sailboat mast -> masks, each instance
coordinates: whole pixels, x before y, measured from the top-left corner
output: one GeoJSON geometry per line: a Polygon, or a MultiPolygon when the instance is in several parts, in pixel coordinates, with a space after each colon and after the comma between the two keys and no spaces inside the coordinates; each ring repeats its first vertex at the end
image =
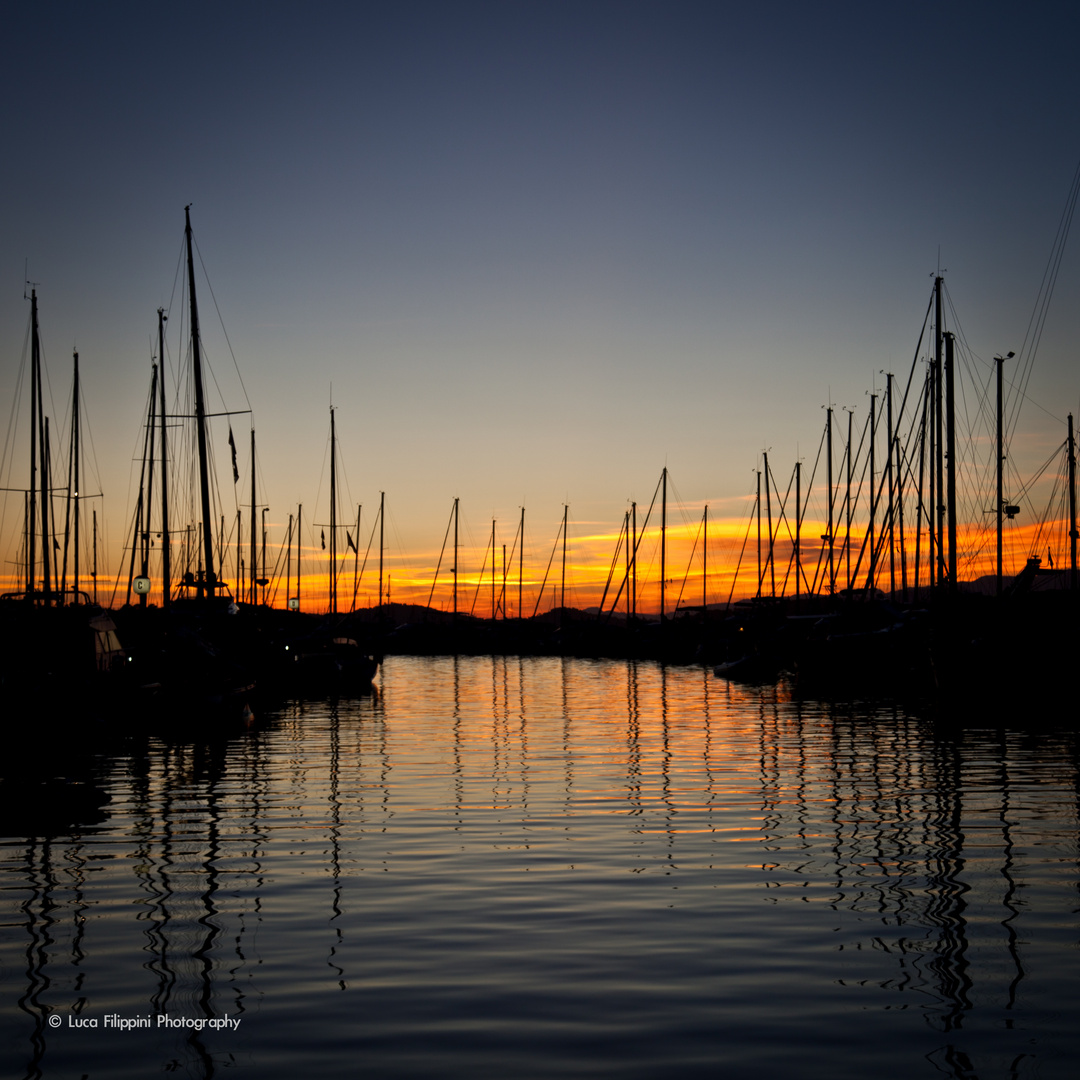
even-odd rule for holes
{"type": "Polygon", "coordinates": [[[847,409],[848,421],[847,444],[845,453],[846,461],[845,523],[845,541],[846,581],[849,594],[852,587],[851,564],[851,531],[852,515],[851,492],[852,470],[852,435],[853,409],[847,409]]]}
{"type": "Polygon", "coordinates": [[[801,559],[801,462],[795,461],[796,510],[794,549],[796,606],[797,608],[800,595],[801,559]]]}
{"type": "Polygon", "coordinates": [[[73,469],[73,453],[74,423],[72,423],[69,433],[69,451],[65,505],[64,541],[61,563],[60,594],[62,603],[67,590],[67,572],[71,533],[71,524],[73,469]]]}
{"type": "Polygon", "coordinates": [[[453,506],[454,520],[454,558],[452,576],[452,590],[453,596],[452,611],[455,621],[457,616],[458,586],[458,575],[459,569],[458,565],[459,543],[459,498],[455,497],[453,506]]]}
{"type": "Polygon", "coordinates": [[[350,611],[355,612],[358,586],[358,571],[359,567],[358,552],[358,547],[360,540],[360,530],[361,522],[362,504],[358,504],[355,542],[353,546],[354,554],[354,577],[352,599],[350,611]]]}
{"type": "MultiPolygon", "coordinates": [[[[996,595],[1000,599],[1003,593],[1003,398],[1003,357],[997,355],[996,360],[996,537],[997,544],[996,585],[996,595]]],[[[1073,485],[1072,454],[1072,414],[1069,419],[1070,457],[1070,507],[1072,508],[1073,485]]],[[[1074,554],[1076,541],[1071,541],[1074,554]]],[[[1072,523],[1070,535],[1076,528],[1072,523]]]]}
{"type": "Polygon", "coordinates": [[[565,612],[565,594],[566,572],[567,544],[567,528],[568,506],[564,504],[562,547],[562,565],[560,595],[560,607],[563,613],[565,612]]]}
{"type": "Polygon", "coordinates": [[[894,520],[894,495],[893,452],[892,373],[887,373],[886,399],[887,403],[887,481],[889,504],[886,521],[887,526],[889,550],[890,590],[890,600],[894,598],[896,589],[895,567],[894,520]]]}
{"type": "Polygon", "coordinates": [[[257,604],[257,589],[258,569],[256,535],[256,478],[255,455],[255,431],[253,426],[250,432],[251,463],[250,489],[250,519],[249,530],[250,534],[249,553],[249,559],[250,601],[252,605],[257,604]]]}
{"type": "Polygon", "coordinates": [[[928,585],[932,593],[935,586],[936,575],[935,522],[935,474],[936,454],[935,429],[935,386],[934,365],[931,360],[928,364],[926,384],[926,399],[924,407],[921,454],[925,451],[927,472],[925,489],[920,490],[920,521],[925,517],[927,528],[927,553],[928,585]]]}
{"type": "Polygon", "coordinates": [[[380,492],[380,501],[379,520],[380,524],[379,545],[379,590],[378,609],[381,614],[383,599],[384,548],[384,514],[385,492],[380,492]]]}
{"type": "MultiPolygon", "coordinates": [[[[141,548],[140,575],[145,579],[149,575],[150,521],[151,515],[154,443],[156,416],[158,367],[156,363],[152,366],[152,375],[149,411],[147,426],[147,436],[144,442],[144,457],[143,470],[147,479],[145,502],[141,485],[139,507],[141,528],[136,535],[141,548]]],[[[148,594],[144,592],[139,595],[139,606],[145,609],[148,601],[148,594]]]]}
{"type": "Polygon", "coordinates": [[[286,584],[286,610],[290,607],[289,602],[291,598],[291,573],[292,551],[293,525],[293,516],[290,512],[289,517],[286,550],[287,581],[286,584]]]}
{"type": "Polygon", "coordinates": [[[756,501],[757,549],[757,585],[756,596],[760,599],[763,578],[761,538],[761,470],[756,470],[756,501]]]}
{"type": "Polygon", "coordinates": [[[1070,548],[1070,589],[1074,591],[1077,587],[1077,544],[1078,536],[1076,518],[1076,460],[1073,416],[1070,412],[1068,416],[1068,472],[1069,494],[1069,526],[1070,548]]]}
{"type": "Polygon", "coordinates": [[[955,387],[954,336],[951,332],[945,334],[946,357],[945,366],[947,379],[946,400],[947,480],[947,500],[949,559],[949,593],[957,592],[957,536],[956,513],[956,465],[955,442],[955,387]]]}
{"type": "MultiPolygon", "coordinates": [[[[930,384],[928,376],[924,395],[919,438],[919,472],[916,497],[916,525],[914,583],[914,601],[918,603],[921,581],[921,544],[923,524],[925,512],[924,491],[927,424],[927,416],[930,398],[929,389],[930,384]]],[[[933,581],[933,563],[931,557],[929,564],[931,586],[933,581]]]]}
{"type": "Polygon", "coordinates": [[[902,601],[906,604],[908,597],[907,561],[906,553],[904,523],[904,485],[902,457],[899,434],[895,434],[894,439],[895,443],[896,491],[896,511],[899,535],[899,543],[901,570],[901,591],[902,601]]]}
{"type": "Polygon", "coordinates": [[[212,538],[205,409],[201,357],[201,351],[193,258],[192,232],[190,222],[190,208],[185,206],[185,232],[189,294],[190,320],[197,443],[199,464],[200,497],[202,516],[202,539],[204,551],[205,575],[197,590],[197,595],[201,597],[206,590],[213,597],[216,580],[212,538]]]}
{"type": "MultiPolygon", "coordinates": [[[[157,417],[157,386],[159,375],[159,365],[153,363],[150,397],[150,405],[148,421],[147,458],[147,487],[146,506],[144,522],[142,576],[149,578],[149,571],[151,540],[151,526],[153,499],[153,488],[155,441],[157,417]]],[[[141,598],[142,607],[148,600],[148,593],[142,593],[141,598]]]]}
{"type": "Polygon", "coordinates": [[[665,616],[666,553],[667,479],[667,470],[666,465],[662,471],[662,503],[661,526],[661,557],[660,580],[660,621],[662,626],[665,616]]]}
{"type": "Polygon", "coordinates": [[[265,523],[265,517],[270,507],[264,506],[261,511],[261,571],[260,578],[263,584],[261,586],[263,591],[262,602],[265,607],[267,595],[266,590],[269,583],[267,576],[266,563],[266,551],[267,531],[265,523]]]}
{"type": "Polygon", "coordinates": [[[708,551],[708,506],[706,503],[703,513],[703,564],[702,619],[705,620],[707,613],[707,587],[708,565],[707,561],[708,551]]]}
{"type": "Polygon", "coordinates": [[[876,499],[875,482],[876,405],[877,394],[870,394],[871,406],[869,421],[870,438],[869,443],[869,498],[868,569],[867,590],[872,593],[875,586],[876,555],[875,540],[876,499]]]}
{"type": "Polygon", "coordinates": [[[631,569],[631,584],[632,614],[636,619],[636,599],[637,595],[636,584],[636,550],[638,545],[636,530],[636,501],[632,501],[631,506],[631,527],[633,546],[631,569]]]}
{"type": "Polygon", "coordinates": [[[768,538],[768,554],[767,558],[771,576],[771,596],[775,597],[775,576],[774,545],[771,512],[770,477],[767,452],[763,452],[763,462],[764,466],[768,538]]]}
{"type": "Polygon", "coordinates": [[[94,603],[97,604],[97,579],[98,575],[97,568],[97,517],[95,508],[92,513],[92,574],[94,598],[94,603]]]}
{"type": "Polygon", "coordinates": [[[80,509],[79,505],[80,491],[80,420],[79,401],[80,395],[78,353],[74,352],[74,358],[72,424],[73,430],[72,440],[73,454],[73,481],[74,485],[73,498],[74,524],[73,536],[74,542],[73,578],[74,602],[78,603],[80,580],[80,509]]]}
{"type": "Polygon", "coordinates": [[[38,402],[40,395],[40,349],[36,289],[31,289],[32,316],[31,361],[30,484],[28,526],[28,559],[27,592],[36,591],[37,488],[38,470],[38,451],[37,447],[38,425],[38,402]]]}
{"type": "MultiPolygon", "coordinates": [[[[827,533],[825,538],[828,544],[828,562],[829,592],[830,596],[835,594],[834,533],[834,514],[833,454],[832,423],[833,410],[831,404],[827,409],[827,428],[826,439],[827,461],[827,533]]],[[[760,522],[759,524],[759,545],[760,543],[760,522]]]]}
{"type": "Polygon", "coordinates": [[[302,504],[298,504],[296,532],[297,544],[297,587],[296,592],[297,602],[297,606],[296,610],[299,611],[301,602],[301,548],[302,526],[302,504]]]}
{"type": "MultiPolygon", "coordinates": [[[[53,582],[52,571],[52,535],[50,529],[51,469],[50,426],[47,415],[43,420],[43,432],[41,444],[42,539],[42,549],[44,568],[44,589],[47,597],[46,602],[51,603],[47,596],[51,591],[53,582]]],[[[39,385],[39,409],[42,404],[39,385]]]]}
{"type": "Polygon", "coordinates": [[[331,614],[337,614],[337,592],[336,587],[337,571],[336,548],[336,446],[335,419],[333,405],[330,409],[331,428],[330,447],[330,554],[329,609],[331,614]]]}
{"type": "Polygon", "coordinates": [[[161,420],[160,445],[161,472],[162,580],[162,607],[166,607],[169,603],[171,591],[170,540],[168,514],[168,470],[165,374],[163,350],[164,346],[164,338],[163,325],[166,320],[163,309],[158,309],[159,364],[161,368],[161,378],[159,383],[161,420]]]}
{"type": "Polygon", "coordinates": [[[519,597],[518,616],[519,620],[523,618],[523,562],[524,540],[525,514],[525,508],[521,507],[520,528],[519,561],[519,597]]]}
{"type": "Polygon", "coordinates": [[[933,500],[933,547],[935,552],[937,581],[939,585],[943,583],[946,572],[944,548],[944,519],[945,507],[944,488],[943,437],[942,344],[943,340],[941,295],[942,279],[939,274],[935,279],[935,355],[933,368],[934,412],[934,448],[931,485],[933,500]]]}

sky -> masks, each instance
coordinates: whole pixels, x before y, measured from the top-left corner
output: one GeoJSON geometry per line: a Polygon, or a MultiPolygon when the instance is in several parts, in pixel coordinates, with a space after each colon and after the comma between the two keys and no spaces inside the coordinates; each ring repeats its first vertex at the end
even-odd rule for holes
{"type": "MultiPolygon", "coordinates": [[[[231,419],[246,475],[248,427],[256,427],[259,494],[274,545],[300,502],[309,523],[327,520],[329,407],[335,405],[343,504],[369,514],[386,491],[388,543],[398,559],[434,560],[454,497],[480,555],[494,517],[508,542],[525,505],[527,557],[544,564],[568,503],[572,538],[616,534],[629,499],[647,504],[666,465],[688,522],[702,512],[744,523],[763,449],[785,480],[797,457],[812,466],[829,402],[864,415],[887,370],[907,378],[936,271],[941,270],[975,365],[1021,348],[1080,155],[1080,75],[1072,55],[1078,20],[1071,4],[594,3],[333,4],[37,5],[8,13],[0,69],[4,155],[0,178],[0,410],[12,413],[29,323],[24,281],[35,281],[54,413],[65,417],[72,349],[78,349],[110,565],[115,569],[132,508],[159,306],[169,311],[169,393],[187,353],[180,260],[187,204],[199,253],[200,321],[221,409],[252,411],[231,419]]],[[[1080,257],[1068,245],[1011,451],[1014,466],[1035,468],[1063,435],[1064,414],[1079,407],[1080,257]]],[[[223,513],[248,500],[245,479],[230,491],[226,426],[214,421],[223,513]]],[[[4,459],[4,486],[26,487],[25,419],[4,459]]],[[[11,561],[23,510],[7,501],[0,542],[11,561]]]]}

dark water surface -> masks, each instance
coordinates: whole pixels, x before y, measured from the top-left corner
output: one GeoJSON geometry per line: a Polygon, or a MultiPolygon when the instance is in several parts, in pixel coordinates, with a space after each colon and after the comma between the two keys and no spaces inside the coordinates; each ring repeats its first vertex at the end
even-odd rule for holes
{"type": "Polygon", "coordinates": [[[0,1059],[7,1077],[367,1077],[1075,1077],[1080,1046],[1078,815],[1080,776],[1077,733],[1044,717],[1017,717],[1014,728],[946,730],[893,709],[790,701],[782,690],[732,686],[697,669],[552,659],[387,659],[375,698],[294,704],[216,742],[142,736],[94,762],[96,783],[111,797],[98,821],[53,835],[0,840],[0,1059]],[[157,1016],[240,1020],[227,1030],[157,1027],[157,1016]],[[150,1030],[104,1028],[106,1016],[151,1018],[150,1030]]]}

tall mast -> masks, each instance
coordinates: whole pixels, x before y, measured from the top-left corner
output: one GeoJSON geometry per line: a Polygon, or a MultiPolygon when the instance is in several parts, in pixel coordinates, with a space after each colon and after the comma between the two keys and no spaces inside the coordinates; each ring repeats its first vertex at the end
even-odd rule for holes
{"type": "Polygon", "coordinates": [[[518,616],[519,620],[523,618],[523,560],[524,542],[525,510],[524,506],[521,507],[520,528],[519,561],[519,599],[518,616]]]}
{"type": "Polygon", "coordinates": [[[708,568],[707,563],[708,541],[708,506],[706,503],[703,513],[703,566],[702,619],[705,620],[707,613],[707,576],[708,568]]]}
{"type": "Polygon", "coordinates": [[[381,614],[383,599],[384,542],[384,510],[385,492],[380,492],[380,508],[379,512],[380,532],[379,537],[380,541],[379,546],[379,592],[378,609],[381,614]]]}
{"type": "MultiPolygon", "coordinates": [[[[919,471],[916,502],[916,529],[914,579],[914,600],[918,603],[921,580],[921,544],[923,524],[925,511],[924,492],[927,422],[930,398],[930,379],[928,374],[924,396],[919,438],[919,471]]],[[[933,562],[932,557],[928,560],[929,570],[929,585],[933,585],[933,562]]]]}
{"type": "Polygon", "coordinates": [[[632,613],[636,618],[636,550],[637,546],[636,523],[636,501],[632,501],[631,506],[631,525],[633,545],[633,549],[631,569],[631,583],[632,613]]]}
{"type": "Polygon", "coordinates": [[[762,591],[763,572],[762,565],[761,530],[761,470],[756,470],[756,498],[757,552],[757,588],[756,595],[760,598],[762,591]]]}
{"type": "Polygon", "coordinates": [[[360,533],[362,509],[362,504],[358,504],[357,518],[355,531],[356,533],[355,542],[353,546],[354,552],[354,584],[350,611],[355,612],[358,587],[359,569],[358,548],[360,540],[360,533]]]}
{"type": "Polygon", "coordinates": [[[770,471],[767,456],[767,452],[763,452],[768,532],[768,560],[770,571],[770,593],[775,598],[775,571],[774,548],[774,538],[771,514],[771,498],[770,471]]]}
{"type": "Polygon", "coordinates": [[[253,426],[250,432],[251,461],[250,492],[250,526],[249,561],[250,601],[253,606],[257,604],[257,589],[258,567],[256,534],[256,477],[255,454],[255,431],[253,426]]]}
{"type": "Polygon", "coordinates": [[[74,443],[75,427],[74,418],[69,431],[69,450],[65,504],[64,540],[61,562],[60,595],[62,604],[67,588],[67,572],[69,556],[71,533],[71,518],[73,485],[74,443]]]}
{"type": "Polygon", "coordinates": [[[796,500],[796,514],[794,550],[796,607],[800,596],[801,553],[801,462],[796,461],[795,466],[796,500]]]}
{"type": "Polygon", "coordinates": [[[661,527],[661,561],[660,584],[660,621],[662,626],[665,616],[666,557],[667,475],[667,469],[665,465],[662,472],[662,504],[661,527]]]}
{"type": "Polygon", "coordinates": [[[902,458],[899,434],[895,434],[894,438],[895,442],[896,470],[896,512],[899,530],[899,544],[901,568],[901,589],[903,602],[907,603],[908,595],[907,564],[906,554],[904,524],[904,488],[902,458]]]}
{"type": "Polygon", "coordinates": [[[936,457],[935,407],[936,387],[934,364],[932,360],[928,365],[920,456],[926,451],[927,463],[926,488],[920,491],[920,523],[925,516],[927,528],[927,554],[928,584],[932,594],[935,586],[937,572],[935,539],[936,503],[935,497],[936,457]]]}
{"type": "Polygon", "coordinates": [[[263,582],[261,586],[263,591],[262,602],[265,607],[267,594],[266,591],[269,581],[267,577],[266,564],[266,548],[267,532],[265,524],[265,517],[269,507],[263,506],[261,512],[261,569],[260,580],[263,582]]]}
{"type": "Polygon", "coordinates": [[[74,352],[74,360],[72,421],[73,471],[74,490],[73,494],[74,526],[73,536],[74,540],[73,580],[74,602],[78,603],[80,579],[80,511],[79,507],[80,489],[80,422],[79,399],[80,395],[79,378],[78,353],[74,352]]]}
{"type": "Polygon", "coordinates": [[[291,572],[292,550],[293,526],[293,516],[290,512],[289,517],[286,550],[287,580],[286,587],[286,610],[290,610],[291,588],[291,572]]]}
{"type": "Polygon", "coordinates": [[[560,607],[565,613],[565,592],[566,570],[567,548],[567,528],[568,508],[567,504],[564,504],[562,558],[561,586],[560,593],[560,607]]]}
{"type": "Polygon", "coordinates": [[[457,616],[458,582],[458,562],[459,540],[459,498],[455,497],[453,506],[454,520],[454,555],[452,587],[453,599],[452,613],[455,620],[457,616]]]}
{"type": "Polygon", "coordinates": [[[956,498],[955,422],[955,388],[954,337],[952,333],[945,333],[946,359],[945,363],[947,380],[946,397],[947,481],[947,499],[949,558],[949,591],[954,594],[957,590],[957,549],[956,498]]]}
{"type": "Polygon", "coordinates": [[[159,363],[161,370],[160,391],[161,430],[160,435],[161,481],[162,571],[162,607],[168,606],[171,592],[170,540],[168,514],[168,469],[165,371],[163,351],[164,345],[163,325],[166,320],[163,309],[158,308],[159,363]]]}
{"type": "Polygon", "coordinates": [[[201,359],[201,351],[196,294],[189,206],[185,208],[185,233],[188,276],[191,336],[196,425],[202,519],[202,537],[205,566],[204,581],[199,583],[196,594],[201,597],[206,590],[213,597],[216,581],[211,524],[205,406],[201,359]]]}
{"type": "Polygon", "coordinates": [[[28,526],[28,559],[27,592],[36,591],[36,581],[37,567],[36,538],[38,458],[37,440],[38,432],[38,402],[40,395],[40,348],[36,289],[31,289],[32,318],[31,361],[30,484],[28,526]]]}
{"type": "MultiPolygon", "coordinates": [[[[1003,435],[1003,357],[996,355],[996,506],[995,510],[996,522],[997,561],[996,566],[996,595],[1000,599],[1003,593],[1003,435]]],[[[1073,487],[1072,462],[1072,415],[1069,414],[1070,464],[1070,505],[1072,505],[1073,487]]],[[[1072,541],[1072,550],[1075,557],[1075,541],[1072,541]]],[[[1074,523],[1071,527],[1071,532],[1076,529],[1074,523]]]]}
{"type": "Polygon", "coordinates": [[[830,596],[835,594],[834,534],[833,456],[832,423],[833,411],[831,404],[827,409],[827,432],[826,436],[827,456],[827,513],[828,517],[826,538],[828,545],[828,560],[829,590],[830,596]]]}
{"type": "Polygon", "coordinates": [[[492,520],[491,549],[492,566],[491,575],[491,617],[494,624],[497,615],[496,594],[496,565],[497,561],[496,544],[496,519],[492,520]]]}
{"type": "Polygon", "coordinates": [[[94,595],[94,603],[97,604],[97,519],[96,509],[92,511],[92,575],[94,595]]]}
{"type": "MultiPolygon", "coordinates": [[[[152,499],[154,440],[156,420],[158,367],[155,362],[152,366],[152,377],[147,432],[147,436],[144,442],[144,460],[143,467],[147,480],[147,488],[145,501],[140,487],[140,504],[141,528],[138,538],[141,548],[140,574],[144,578],[149,577],[149,561],[151,528],[150,524],[152,499]]],[[[145,609],[148,601],[148,594],[144,592],[139,595],[139,606],[145,609]]]]}
{"type": "Polygon", "coordinates": [[[869,457],[869,470],[870,474],[869,493],[869,528],[868,539],[869,567],[867,583],[868,591],[872,592],[875,586],[875,572],[876,568],[875,549],[875,528],[876,506],[875,475],[876,404],[877,394],[871,394],[869,457]]]}
{"type": "Polygon", "coordinates": [[[302,504],[298,504],[296,533],[297,543],[297,587],[296,591],[297,601],[297,611],[300,611],[301,597],[301,548],[302,526],[302,504]]]}
{"type": "Polygon", "coordinates": [[[941,291],[942,279],[940,275],[935,278],[935,319],[934,398],[934,428],[935,452],[932,465],[933,473],[931,485],[934,503],[933,521],[934,547],[936,555],[937,577],[939,585],[944,581],[946,573],[944,546],[944,517],[945,511],[944,480],[944,460],[942,390],[943,381],[942,346],[943,341],[941,291]]]}
{"type": "MultiPolygon", "coordinates": [[[[148,578],[150,570],[151,526],[153,499],[153,487],[155,440],[157,417],[157,389],[159,374],[159,365],[153,363],[148,424],[147,455],[147,493],[144,523],[142,576],[148,578]]],[[[140,598],[141,606],[145,606],[149,599],[148,594],[142,593],[140,598]]]]}
{"type": "Polygon", "coordinates": [[[336,584],[337,572],[336,549],[336,447],[334,410],[332,405],[330,409],[331,429],[330,452],[330,556],[329,609],[331,614],[337,614],[337,595],[336,584]]]}
{"type": "Polygon", "coordinates": [[[353,544],[354,556],[354,578],[352,600],[350,607],[350,612],[355,612],[358,587],[359,570],[358,547],[360,540],[360,532],[362,508],[362,504],[358,504],[357,518],[355,532],[356,532],[355,543],[353,544]]]}
{"type": "MultiPolygon", "coordinates": [[[[52,540],[50,528],[51,474],[49,418],[44,416],[40,452],[41,459],[42,529],[42,549],[44,572],[43,584],[46,595],[46,603],[51,603],[48,597],[52,587],[51,567],[52,563],[52,540]]],[[[41,411],[42,401],[41,387],[39,383],[39,412],[41,411]]]]}
{"type": "Polygon", "coordinates": [[[887,410],[887,480],[889,503],[886,521],[887,525],[889,548],[890,594],[890,600],[894,598],[896,588],[895,567],[894,520],[894,477],[892,465],[893,455],[892,374],[886,372],[887,384],[886,388],[887,410]]]}
{"type": "Polygon", "coordinates": [[[1069,494],[1069,526],[1070,548],[1070,589],[1075,590],[1077,586],[1077,544],[1078,536],[1076,518],[1076,459],[1073,417],[1071,412],[1068,416],[1068,472],[1069,494]]]}
{"type": "Polygon", "coordinates": [[[853,410],[848,409],[848,428],[846,454],[845,534],[846,579],[849,595],[852,588],[851,563],[851,527],[852,517],[851,494],[852,466],[852,432],[853,410]]]}

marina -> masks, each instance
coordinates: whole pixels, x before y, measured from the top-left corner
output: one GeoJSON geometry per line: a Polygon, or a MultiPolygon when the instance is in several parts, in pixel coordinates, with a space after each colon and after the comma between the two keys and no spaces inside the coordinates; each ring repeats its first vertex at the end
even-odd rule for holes
{"type": "Polygon", "coordinates": [[[579,1080],[1072,1080],[1080,1050],[1080,735],[1075,674],[1080,637],[1077,447],[1080,266],[1070,234],[1080,196],[1074,13],[1066,4],[984,9],[627,1],[299,5],[11,9],[0,269],[0,1080],[184,1077],[579,1080]]]}

